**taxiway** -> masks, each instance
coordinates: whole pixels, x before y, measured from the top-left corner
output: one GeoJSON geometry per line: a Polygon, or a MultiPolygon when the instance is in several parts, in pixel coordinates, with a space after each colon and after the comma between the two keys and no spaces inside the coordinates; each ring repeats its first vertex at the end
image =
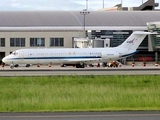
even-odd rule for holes
{"type": "Polygon", "coordinates": [[[122,112],[63,112],[45,113],[0,113],[0,120],[159,120],[160,118],[160,112],[158,111],[124,111],[122,112]]]}
{"type": "Polygon", "coordinates": [[[44,66],[39,67],[33,66],[28,68],[24,67],[22,67],[11,69],[7,66],[3,68],[0,69],[0,76],[45,76],[62,75],[159,75],[160,73],[160,67],[158,66],[148,66],[142,67],[144,66],[139,66],[133,67],[125,65],[126,66],[115,68],[92,67],[83,68],[65,67],[54,66],[50,67],[44,66]]]}

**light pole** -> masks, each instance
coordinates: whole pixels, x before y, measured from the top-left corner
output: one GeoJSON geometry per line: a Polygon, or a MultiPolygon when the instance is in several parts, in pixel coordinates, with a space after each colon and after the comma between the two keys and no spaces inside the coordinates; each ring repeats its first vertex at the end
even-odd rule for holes
{"type": "Polygon", "coordinates": [[[86,8],[88,11],[88,0],[86,0],[86,8]]]}
{"type": "Polygon", "coordinates": [[[104,0],[103,1],[103,10],[104,8],[104,0]]]}
{"type": "Polygon", "coordinates": [[[85,30],[85,16],[89,14],[91,12],[87,11],[87,9],[82,10],[84,11],[80,11],[80,14],[84,16],[84,20],[83,25],[84,25],[83,34],[84,39],[86,37],[85,30]]]}
{"type": "Polygon", "coordinates": [[[121,0],[121,6],[122,8],[123,1],[121,0]]]}

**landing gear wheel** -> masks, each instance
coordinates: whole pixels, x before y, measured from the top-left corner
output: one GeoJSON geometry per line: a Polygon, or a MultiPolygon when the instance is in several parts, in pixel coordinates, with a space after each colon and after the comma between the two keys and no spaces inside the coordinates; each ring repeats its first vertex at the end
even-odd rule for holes
{"type": "Polygon", "coordinates": [[[12,69],[14,69],[14,66],[12,65],[9,67],[12,69]]]}
{"type": "Polygon", "coordinates": [[[84,65],[84,64],[79,66],[82,68],[86,67],[84,65]]]}
{"type": "Polygon", "coordinates": [[[26,67],[30,67],[30,64],[26,64],[26,67]]]}
{"type": "Polygon", "coordinates": [[[80,64],[76,64],[76,68],[80,68],[80,64]]]}
{"type": "Polygon", "coordinates": [[[84,64],[80,65],[81,64],[76,64],[76,68],[84,68],[85,67],[84,64]]]}

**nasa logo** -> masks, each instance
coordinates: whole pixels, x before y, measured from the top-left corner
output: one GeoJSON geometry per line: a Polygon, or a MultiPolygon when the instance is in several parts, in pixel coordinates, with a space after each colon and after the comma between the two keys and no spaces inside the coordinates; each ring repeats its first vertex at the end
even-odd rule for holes
{"type": "Polygon", "coordinates": [[[128,41],[126,42],[128,43],[133,43],[135,39],[132,40],[128,41]]]}

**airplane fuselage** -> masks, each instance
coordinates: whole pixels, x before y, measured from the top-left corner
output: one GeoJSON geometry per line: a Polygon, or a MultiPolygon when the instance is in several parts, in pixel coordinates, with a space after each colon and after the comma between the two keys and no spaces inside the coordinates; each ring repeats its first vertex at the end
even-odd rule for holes
{"type": "Polygon", "coordinates": [[[136,51],[127,51],[126,49],[112,48],[61,48],[57,49],[45,48],[47,49],[42,48],[38,48],[36,49],[22,49],[15,51],[10,55],[6,58],[7,60],[6,64],[44,64],[53,63],[51,64],[63,63],[80,63],[82,60],[82,62],[88,64],[86,63],[99,62],[106,62],[111,60],[115,60],[119,59],[124,56],[127,55],[134,53],[136,51]]]}

